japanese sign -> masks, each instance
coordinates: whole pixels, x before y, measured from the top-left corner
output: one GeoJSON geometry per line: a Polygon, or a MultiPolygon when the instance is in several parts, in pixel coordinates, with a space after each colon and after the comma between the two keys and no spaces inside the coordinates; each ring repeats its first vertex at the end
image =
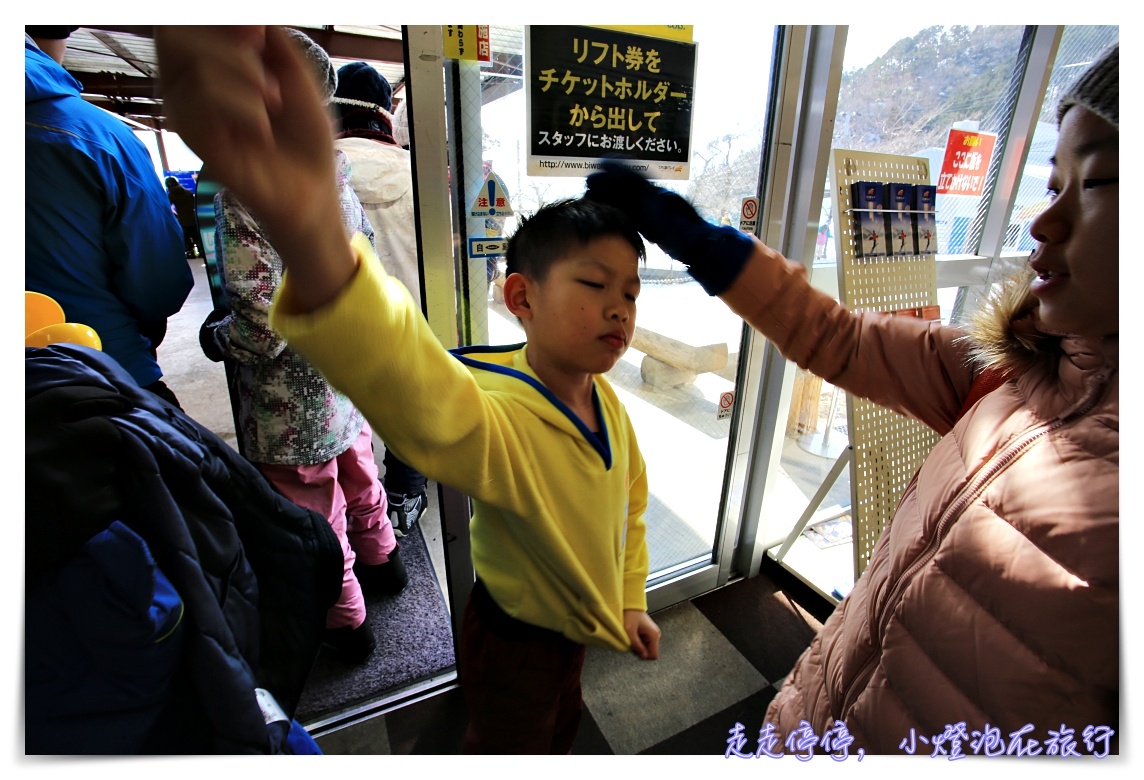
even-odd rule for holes
{"type": "Polygon", "coordinates": [[[491,53],[489,33],[489,26],[465,25],[443,25],[444,53],[446,58],[470,60],[485,62],[491,62],[491,53]]]}
{"type": "Polygon", "coordinates": [[[756,232],[760,203],[758,197],[751,196],[743,198],[741,208],[739,227],[741,232],[753,234],[756,232]]]}
{"type": "Polygon", "coordinates": [[[725,392],[720,395],[719,409],[717,413],[717,419],[724,419],[731,416],[734,400],[734,392],[725,392]]]}
{"type": "Polygon", "coordinates": [[[470,217],[489,217],[498,216],[505,217],[513,214],[514,212],[510,204],[507,192],[502,181],[497,174],[490,169],[487,174],[483,184],[470,207],[470,217]]]}
{"type": "Polygon", "coordinates": [[[688,179],[696,58],[696,44],[597,27],[544,25],[529,27],[526,38],[526,91],[528,126],[528,176],[582,177],[598,166],[598,159],[613,154],[621,154],[652,179],[688,179]]]}
{"type": "Polygon", "coordinates": [[[985,180],[997,138],[997,134],[951,129],[949,134],[943,162],[937,186],[937,193],[945,195],[959,195],[980,196],[984,193],[985,180]]]}
{"type": "Polygon", "coordinates": [[[469,238],[469,256],[473,258],[503,256],[507,250],[507,239],[503,237],[498,236],[483,239],[479,238],[469,238]]]}

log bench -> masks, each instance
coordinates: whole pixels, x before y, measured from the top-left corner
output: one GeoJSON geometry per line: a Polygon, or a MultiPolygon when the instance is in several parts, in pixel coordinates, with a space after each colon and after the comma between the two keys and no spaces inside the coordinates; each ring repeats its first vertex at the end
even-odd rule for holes
{"type": "MultiPolygon", "coordinates": [[[[725,376],[729,357],[727,345],[722,343],[696,347],[639,326],[637,326],[630,346],[645,354],[641,366],[641,376],[644,382],[658,388],[668,388],[692,383],[700,373],[711,372],[725,376]]],[[[503,304],[504,275],[493,280],[493,300],[503,304]]]]}
{"type": "Polygon", "coordinates": [[[718,373],[724,370],[728,363],[728,349],[725,343],[714,344],[696,347],[641,327],[637,325],[631,347],[645,354],[641,367],[641,376],[644,382],[658,388],[667,388],[692,383],[700,373],[712,372],[718,373]]]}

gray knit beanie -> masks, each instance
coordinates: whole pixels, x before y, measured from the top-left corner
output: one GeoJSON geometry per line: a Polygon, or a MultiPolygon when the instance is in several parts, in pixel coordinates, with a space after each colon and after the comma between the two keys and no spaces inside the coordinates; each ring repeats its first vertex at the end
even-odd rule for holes
{"type": "Polygon", "coordinates": [[[288,27],[284,29],[296,43],[300,46],[307,61],[313,69],[321,97],[324,103],[329,103],[337,87],[337,75],[332,63],[326,51],[308,36],[295,28],[288,27]]]}
{"type": "Polygon", "coordinates": [[[1119,83],[1118,74],[1118,43],[1104,52],[1079,78],[1062,98],[1057,109],[1057,120],[1059,126],[1066,112],[1074,105],[1080,105],[1102,118],[1118,130],[1119,83]]]}

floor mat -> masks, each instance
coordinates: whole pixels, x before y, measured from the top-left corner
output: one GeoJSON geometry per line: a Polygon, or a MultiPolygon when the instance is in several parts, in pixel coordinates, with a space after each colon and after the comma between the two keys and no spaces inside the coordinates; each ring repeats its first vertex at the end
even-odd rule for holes
{"type": "Polygon", "coordinates": [[[412,532],[401,540],[401,557],[409,577],[408,585],[399,595],[384,597],[367,597],[367,609],[378,647],[363,666],[351,666],[342,662],[326,647],[321,650],[303,692],[295,717],[303,723],[327,716],[354,705],[375,699],[389,691],[435,675],[455,665],[451,624],[442,593],[437,581],[420,527],[416,525],[412,532]]]}

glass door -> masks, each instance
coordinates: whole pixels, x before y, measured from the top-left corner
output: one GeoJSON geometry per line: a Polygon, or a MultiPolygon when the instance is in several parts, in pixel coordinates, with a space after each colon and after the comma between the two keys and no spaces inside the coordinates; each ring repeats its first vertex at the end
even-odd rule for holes
{"type": "MultiPolygon", "coordinates": [[[[1078,25],[1069,27],[988,25],[971,27],[928,24],[924,18],[911,18],[898,25],[854,24],[835,33],[834,57],[841,60],[841,69],[826,72],[815,87],[815,73],[805,75],[806,85],[835,99],[821,133],[830,133],[828,147],[928,159],[932,183],[937,184],[955,131],[996,139],[988,183],[980,192],[937,192],[937,293],[942,322],[962,325],[990,284],[1027,259],[1033,241],[1028,235],[1029,221],[1043,208],[1049,164],[1056,138],[1054,109],[1060,93],[1080,69],[1120,36],[1117,26],[1078,25]]],[[[765,402],[777,407],[771,443],[763,446],[773,466],[762,475],[766,495],[751,512],[759,517],[756,550],[787,568],[825,598],[837,603],[851,590],[861,569],[850,516],[852,493],[846,393],[788,363],[781,371],[788,389],[765,402]]],[[[797,177],[820,193],[821,210],[813,246],[786,256],[803,259],[814,285],[838,298],[839,220],[818,178],[797,177]]]]}
{"type": "MultiPolygon", "coordinates": [[[[407,28],[411,46],[430,45],[434,29],[442,36],[447,147],[432,151],[443,159],[452,215],[449,278],[441,251],[436,263],[438,300],[449,295],[459,315],[454,322],[441,310],[439,331],[455,327],[458,344],[512,344],[524,341],[524,333],[503,304],[503,247],[519,218],[554,200],[582,195],[589,168],[575,164],[538,166],[535,143],[530,153],[529,105],[544,89],[564,89],[583,112],[578,128],[566,132],[565,147],[603,143],[596,159],[615,143],[598,111],[599,93],[624,82],[647,96],[647,105],[634,104],[640,118],[656,113],[656,89],[689,91],[690,126],[675,134],[686,142],[682,177],[657,181],[687,197],[708,220],[751,230],[758,206],[744,200],[758,196],[774,29],[711,24],[680,28],[623,28],[624,46],[612,45],[616,28],[497,26],[483,28],[407,28]],[[694,69],[676,82],[648,71],[651,58],[668,58],[682,46],[693,54],[694,69]],[[457,55],[455,35],[474,43],[474,52],[487,45],[487,61],[457,55]],[[554,51],[552,40],[563,41],[568,51],[554,51]]],[[[655,610],[725,583],[730,575],[730,553],[738,538],[739,501],[746,470],[733,467],[745,455],[735,445],[742,401],[758,391],[740,383],[740,357],[745,339],[743,322],[718,300],[709,297],[678,263],[649,243],[638,306],[636,338],[623,359],[606,376],[632,417],[649,474],[648,541],[650,559],[649,604],[655,610]]],[[[410,50],[415,165],[421,168],[419,84],[415,71],[418,51],[410,50]]],[[[434,299],[433,260],[427,254],[425,271],[429,305],[434,299]]],[[[430,206],[419,192],[423,221],[430,206]]],[[[428,123],[439,121],[430,101],[428,123]]],[[[461,524],[444,519],[457,535],[461,524]]]]}

